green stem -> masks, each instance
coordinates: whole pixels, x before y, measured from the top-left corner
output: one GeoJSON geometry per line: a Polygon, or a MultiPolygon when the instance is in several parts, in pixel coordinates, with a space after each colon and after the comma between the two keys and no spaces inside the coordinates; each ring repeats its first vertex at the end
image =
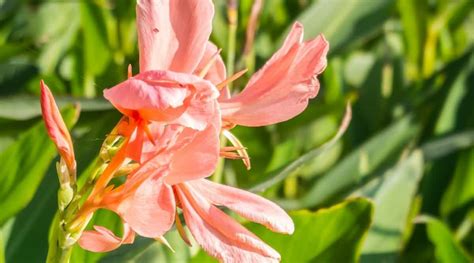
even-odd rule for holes
{"type": "MultiPolygon", "coordinates": [[[[237,0],[228,0],[227,10],[228,20],[228,44],[227,61],[226,65],[227,69],[227,75],[231,77],[234,73],[235,56],[236,48],[236,43],[237,25],[238,19],[237,0]]],[[[227,88],[232,89],[232,83],[229,83],[227,88]]]]}

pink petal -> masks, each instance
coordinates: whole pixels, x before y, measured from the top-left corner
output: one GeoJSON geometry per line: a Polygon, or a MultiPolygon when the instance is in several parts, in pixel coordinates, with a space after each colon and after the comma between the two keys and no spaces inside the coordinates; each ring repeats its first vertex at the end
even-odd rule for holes
{"type": "Polygon", "coordinates": [[[129,223],[132,229],[141,236],[153,238],[161,236],[171,228],[174,222],[176,210],[176,206],[172,188],[168,184],[164,183],[160,174],[156,175],[152,175],[147,179],[127,198],[121,202],[117,210],[124,220],[129,223]]]}
{"type": "Polygon", "coordinates": [[[135,234],[125,222],[124,225],[124,231],[123,238],[118,238],[113,232],[106,228],[99,226],[94,226],[94,230],[84,231],[80,238],[78,242],[83,249],[88,250],[94,252],[107,252],[113,250],[117,248],[122,244],[131,244],[134,240],[135,234]]]}
{"type": "Polygon", "coordinates": [[[263,67],[252,77],[244,90],[238,95],[228,100],[221,101],[222,116],[225,121],[246,126],[260,126],[272,124],[288,120],[302,112],[307,106],[309,99],[317,95],[319,88],[319,82],[316,77],[323,71],[326,65],[326,56],[329,46],[327,41],[321,35],[310,41],[302,42],[303,28],[301,24],[295,23],[289,35],[282,46],[263,67]]]}
{"type": "Polygon", "coordinates": [[[278,253],[230,217],[211,204],[196,191],[189,186],[182,184],[175,187],[176,193],[181,203],[185,220],[187,225],[195,239],[202,247],[206,252],[224,262],[279,262],[280,256],[278,253]]]}
{"type": "Polygon", "coordinates": [[[150,70],[170,70],[178,72],[192,73],[201,59],[204,53],[206,44],[209,38],[212,28],[212,20],[214,13],[214,8],[211,0],[139,0],[136,7],[139,43],[140,59],[140,71],[143,72],[150,70]]]}
{"type": "Polygon", "coordinates": [[[202,79],[196,76],[168,71],[147,71],[125,81],[110,89],[104,90],[104,95],[116,108],[129,117],[161,122],[171,124],[175,123],[195,129],[201,130],[205,128],[209,118],[212,118],[214,114],[219,114],[218,108],[213,105],[213,101],[219,96],[217,89],[208,81],[202,79]]]}
{"type": "Polygon", "coordinates": [[[247,219],[264,225],[271,230],[277,232],[288,234],[292,234],[294,231],[294,225],[292,220],[284,210],[274,203],[259,196],[246,191],[231,187],[214,183],[205,179],[189,182],[190,185],[205,198],[209,200],[212,204],[220,206],[225,206],[234,211],[238,214],[247,219]]]}
{"type": "Polygon", "coordinates": [[[211,124],[203,131],[192,131],[194,135],[191,141],[181,149],[175,152],[171,160],[170,168],[171,168],[169,176],[165,180],[167,183],[172,185],[191,180],[207,177],[213,173],[217,165],[220,149],[219,137],[220,125],[211,124]]]}
{"type": "Polygon", "coordinates": [[[40,84],[41,88],[41,105],[42,115],[46,126],[47,132],[49,136],[56,146],[61,157],[65,160],[69,170],[74,170],[76,167],[75,157],[74,153],[72,140],[68,130],[62,118],[59,110],[57,106],[54,98],[50,90],[46,84],[41,80],[40,84]]]}

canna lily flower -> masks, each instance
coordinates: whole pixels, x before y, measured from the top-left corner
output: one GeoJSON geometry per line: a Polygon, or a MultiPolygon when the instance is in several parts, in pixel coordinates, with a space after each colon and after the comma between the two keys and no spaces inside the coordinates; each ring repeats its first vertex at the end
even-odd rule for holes
{"type": "Polygon", "coordinates": [[[205,178],[214,171],[218,156],[218,145],[207,140],[217,130],[212,128],[199,131],[177,125],[170,125],[156,133],[160,137],[161,145],[155,146],[156,154],[141,165],[135,172],[128,176],[127,181],[121,186],[104,195],[98,207],[110,209],[122,217],[126,231],[123,238],[116,237],[111,231],[99,226],[94,226],[95,230],[85,231],[78,243],[85,249],[100,252],[110,251],[132,240],[130,233],[135,232],[140,235],[166,242],[162,237],[172,226],[175,221],[177,229],[185,241],[189,242],[177,213],[178,207],[182,212],[187,226],[196,240],[209,254],[225,262],[274,262],[280,259],[279,254],[229,216],[216,207],[225,206],[245,218],[264,225],[271,230],[282,233],[291,234],[294,228],[291,218],[277,205],[257,195],[238,189],[213,183],[205,178]]]}
{"type": "Polygon", "coordinates": [[[40,84],[41,92],[41,98],[40,100],[43,119],[49,136],[56,146],[59,153],[61,157],[64,161],[67,167],[70,174],[76,170],[76,164],[72,141],[71,137],[57,106],[54,98],[50,90],[46,84],[41,80],[40,84]]]}
{"type": "Polygon", "coordinates": [[[222,118],[223,128],[228,131],[223,133],[235,147],[240,149],[236,151],[250,169],[249,159],[241,143],[229,130],[236,125],[255,127],[278,123],[293,118],[304,110],[308,104],[308,100],[315,97],[319,90],[319,82],[317,77],[325,68],[327,63],[326,56],[330,45],[321,34],[310,41],[303,41],[303,26],[297,21],[293,26],[283,45],[259,71],[252,76],[243,91],[235,96],[231,96],[225,85],[240,76],[242,71],[227,79],[225,66],[216,46],[209,41],[213,11],[212,1],[206,0],[199,1],[171,0],[164,1],[148,0],[140,0],[137,4],[137,18],[140,55],[140,68],[146,70],[171,70],[185,73],[189,73],[202,77],[221,89],[221,94],[218,100],[222,118]]]}
{"type": "MultiPolygon", "coordinates": [[[[248,157],[242,144],[229,130],[236,125],[251,126],[263,126],[288,120],[301,112],[307,107],[309,99],[315,97],[320,89],[317,77],[325,68],[328,44],[322,35],[310,41],[302,41],[303,29],[301,24],[295,23],[283,45],[262,68],[254,75],[241,93],[232,97],[225,86],[243,73],[226,78],[224,63],[216,46],[209,41],[214,10],[211,0],[137,0],[137,18],[140,58],[140,74],[104,92],[105,97],[129,119],[129,126],[124,133],[129,138],[127,155],[142,165],[128,176],[124,184],[116,188],[107,188],[92,205],[94,209],[105,208],[116,212],[130,229],[123,232],[134,233],[163,241],[162,235],[170,229],[174,221],[185,242],[187,238],[176,210],[181,209],[187,226],[197,242],[209,254],[224,262],[274,262],[280,259],[279,254],[223,212],[216,207],[224,205],[243,217],[264,225],[272,231],[291,234],[294,228],[291,218],[278,206],[263,198],[245,191],[213,183],[205,179],[214,171],[218,156],[243,159],[249,169],[248,157]],[[221,131],[234,146],[219,150],[218,136],[221,131]]],[[[108,251],[132,240],[127,234],[120,238],[98,226],[95,231],[85,231],[79,242],[83,248],[94,251],[108,251]],[[90,241],[99,235],[105,236],[90,241]]]]}

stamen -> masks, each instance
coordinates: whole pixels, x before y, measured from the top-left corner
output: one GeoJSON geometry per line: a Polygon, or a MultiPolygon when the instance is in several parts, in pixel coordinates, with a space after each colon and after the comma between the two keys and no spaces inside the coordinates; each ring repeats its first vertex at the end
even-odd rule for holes
{"type": "Polygon", "coordinates": [[[199,77],[204,78],[202,77],[206,76],[210,69],[215,63],[218,57],[218,56],[222,50],[223,49],[219,49],[218,51],[214,53],[208,62],[201,71],[198,75],[199,77]]]}
{"type": "Polygon", "coordinates": [[[132,70],[132,66],[130,63],[128,66],[128,79],[132,78],[133,75],[132,70]]]}
{"type": "Polygon", "coordinates": [[[188,237],[183,225],[179,216],[178,212],[176,210],[176,216],[175,214],[176,222],[176,227],[178,231],[179,234],[183,240],[187,245],[191,247],[192,245],[188,237]]]}
{"type": "Polygon", "coordinates": [[[220,90],[226,86],[230,83],[241,77],[243,75],[249,70],[247,68],[236,73],[227,79],[220,83],[215,86],[220,90]]]}
{"type": "Polygon", "coordinates": [[[143,124],[143,128],[147,137],[151,142],[154,146],[156,146],[155,139],[154,141],[153,135],[150,130],[148,124],[143,124]]]}
{"type": "MultiPolygon", "coordinates": [[[[227,130],[223,130],[222,132],[223,134],[234,146],[237,153],[238,158],[235,159],[242,159],[243,162],[247,169],[249,170],[251,167],[250,159],[246,150],[246,149],[238,139],[238,138],[234,136],[231,132],[227,130]]],[[[230,155],[228,155],[232,157],[234,156],[230,155]]]]}
{"type": "Polygon", "coordinates": [[[175,251],[171,246],[167,240],[162,236],[156,238],[154,239],[161,243],[167,247],[174,253],[175,253],[175,251]]]}

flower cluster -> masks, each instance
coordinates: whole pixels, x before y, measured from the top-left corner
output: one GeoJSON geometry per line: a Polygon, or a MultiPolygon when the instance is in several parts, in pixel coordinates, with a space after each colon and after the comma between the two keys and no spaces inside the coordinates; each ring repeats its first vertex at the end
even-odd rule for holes
{"type": "MultiPolygon", "coordinates": [[[[186,226],[198,244],[211,255],[224,262],[272,262],[281,259],[278,253],[217,207],[224,206],[250,221],[257,222],[276,232],[290,234],[294,231],[293,222],[286,212],[275,204],[257,195],[238,189],[212,182],[206,179],[215,171],[219,158],[242,159],[249,169],[250,162],[244,147],[230,130],[237,125],[254,127],[273,124],[290,119],[305,110],[309,99],[317,95],[319,88],[317,76],[325,69],[328,44],[322,35],[308,41],[303,41],[303,26],[296,22],[283,45],[257,73],[253,75],[241,93],[231,97],[226,85],[238,76],[226,77],[226,70],[218,49],[210,40],[214,7],[211,0],[137,0],[137,22],[140,58],[140,73],[134,76],[130,72],[127,80],[103,92],[104,96],[124,115],[106,141],[107,147],[117,149],[111,152],[104,168],[94,180],[93,187],[68,227],[80,230],[79,246],[91,251],[103,252],[115,249],[122,244],[132,243],[136,234],[166,242],[163,236],[174,224],[185,241],[189,243],[186,226]],[[117,237],[111,230],[95,225],[93,230],[82,231],[94,212],[99,209],[108,209],[118,214],[123,222],[123,237],[117,237]],[[125,169],[126,182],[118,186],[109,182],[116,176],[122,176],[125,169]],[[221,148],[220,135],[226,136],[233,145],[221,148]],[[185,224],[180,217],[181,211],[185,224]]],[[[49,89],[42,83],[42,103],[44,119],[49,133],[70,173],[75,172],[74,153],[70,136],[60,116],[49,89]]]]}

